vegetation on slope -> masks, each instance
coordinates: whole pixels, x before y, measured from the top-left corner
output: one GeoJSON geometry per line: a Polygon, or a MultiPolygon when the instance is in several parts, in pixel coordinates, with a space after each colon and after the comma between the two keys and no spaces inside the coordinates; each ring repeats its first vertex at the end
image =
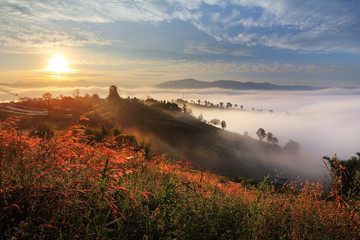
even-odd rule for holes
{"type": "MultiPolygon", "coordinates": [[[[100,141],[106,137],[113,136],[120,133],[130,137],[146,148],[148,154],[150,149],[154,153],[165,153],[179,161],[190,161],[194,168],[210,170],[223,175],[239,175],[244,177],[261,178],[269,174],[276,176],[274,169],[284,173],[286,178],[295,179],[299,176],[309,179],[317,178],[318,174],[311,173],[305,176],[304,168],[309,169],[308,164],[298,152],[286,151],[277,144],[269,144],[240,134],[228,132],[201,121],[190,114],[183,112],[176,103],[161,101],[150,99],[143,100],[135,98],[121,98],[118,94],[115,86],[111,86],[107,99],[101,99],[95,94],[91,96],[87,95],[83,96],[51,98],[46,101],[42,99],[31,99],[15,104],[11,107],[21,106],[25,108],[49,108],[49,116],[23,117],[19,124],[22,129],[33,129],[35,125],[40,133],[44,130],[39,129],[47,124],[56,130],[61,130],[66,127],[76,124],[81,115],[85,114],[90,121],[80,122],[86,126],[85,132],[95,140],[100,141]],[[66,112],[65,116],[71,115],[71,118],[60,118],[62,112],[66,112]]],[[[12,114],[4,115],[0,117],[11,116],[12,114]]]]}
{"type": "MultiPolygon", "coordinates": [[[[360,237],[358,203],[346,204],[339,198],[332,200],[324,200],[321,185],[305,183],[302,189],[282,188],[279,192],[265,178],[257,187],[247,187],[211,173],[192,169],[187,163],[175,162],[163,155],[146,155],[145,150],[131,144],[121,135],[105,139],[101,142],[92,141],[85,133],[84,126],[76,125],[57,133],[51,138],[32,136],[18,128],[14,119],[0,123],[0,238],[5,239],[180,239],[355,239],[360,237]]],[[[81,121],[87,121],[86,116],[82,116],[81,121]]]]}

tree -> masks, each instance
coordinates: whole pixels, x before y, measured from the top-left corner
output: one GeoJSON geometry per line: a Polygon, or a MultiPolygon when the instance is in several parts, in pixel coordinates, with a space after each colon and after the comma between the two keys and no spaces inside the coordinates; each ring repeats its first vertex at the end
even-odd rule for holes
{"type": "Polygon", "coordinates": [[[272,142],[272,144],[278,144],[279,141],[277,137],[273,137],[272,142]]]}
{"type": "Polygon", "coordinates": [[[51,93],[46,93],[42,95],[44,96],[43,97],[47,102],[47,114],[49,117],[50,107],[50,102],[52,95],[51,93]]]}
{"type": "Polygon", "coordinates": [[[109,88],[109,94],[107,98],[108,100],[112,102],[116,102],[120,100],[121,100],[121,98],[118,93],[117,91],[117,87],[115,85],[111,85],[109,88]]]}
{"type": "Polygon", "coordinates": [[[187,111],[187,106],[184,102],[183,105],[182,109],[185,114],[187,111]]]}
{"type": "Polygon", "coordinates": [[[43,94],[43,99],[47,100],[48,101],[51,99],[52,95],[51,93],[47,93],[43,94]]]}
{"type": "Polygon", "coordinates": [[[243,110],[243,105],[240,105],[240,109],[243,110]]]}
{"type": "Polygon", "coordinates": [[[267,136],[265,130],[263,128],[259,128],[256,133],[256,134],[259,138],[261,141],[267,136]]]}
{"type": "Polygon", "coordinates": [[[211,119],[209,123],[215,126],[220,124],[220,120],[218,119],[214,119],[216,118],[212,119],[211,119]]]}
{"type": "Polygon", "coordinates": [[[221,102],[219,103],[221,108],[223,108],[224,104],[225,103],[221,102]]]}
{"type": "Polygon", "coordinates": [[[300,149],[300,144],[292,140],[289,140],[287,144],[283,147],[283,151],[284,150],[290,153],[298,153],[300,149]]]}
{"type": "Polygon", "coordinates": [[[197,119],[200,121],[203,121],[203,116],[204,115],[200,114],[197,119]]]}
{"type": "Polygon", "coordinates": [[[222,129],[225,129],[227,126],[225,121],[223,121],[225,120],[221,121],[221,125],[222,129]]]}
{"type": "Polygon", "coordinates": [[[278,138],[277,138],[274,136],[273,135],[271,132],[268,132],[266,136],[266,141],[269,143],[274,144],[278,144],[278,138]]]}
{"type": "Polygon", "coordinates": [[[266,136],[266,141],[269,143],[271,143],[274,137],[272,133],[270,132],[268,132],[266,136]]]}
{"type": "Polygon", "coordinates": [[[226,104],[226,108],[232,108],[233,105],[229,102],[227,103],[226,104]]]}
{"type": "Polygon", "coordinates": [[[78,98],[80,94],[80,90],[78,89],[76,89],[74,93],[74,97],[77,98],[78,98]]]}

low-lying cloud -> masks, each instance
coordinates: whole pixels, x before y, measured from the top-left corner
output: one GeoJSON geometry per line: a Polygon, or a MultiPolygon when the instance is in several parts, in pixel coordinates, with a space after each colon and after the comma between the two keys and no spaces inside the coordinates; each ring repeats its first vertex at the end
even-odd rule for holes
{"type": "MultiPolygon", "coordinates": [[[[307,165],[309,171],[313,171],[312,167],[317,165],[319,169],[324,168],[321,160],[323,156],[333,157],[335,153],[341,159],[347,159],[353,156],[356,152],[360,151],[360,147],[358,139],[360,135],[360,127],[359,123],[360,115],[360,89],[329,89],[318,91],[239,91],[219,89],[191,90],[172,90],[148,88],[126,89],[119,88],[118,92],[123,97],[131,96],[144,99],[150,97],[160,100],[174,100],[182,98],[190,102],[201,100],[202,104],[206,100],[215,104],[231,102],[233,106],[237,103],[237,109],[224,109],[199,107],[196,104],[188,107],[192,108],[193,115],[196,117],[202,114],[204,119],[209,120],[216,118],[226,121],[228,131],[236,132],[242,134],[247,131],[250,137],[257,138],[256,131],[262,127],[266,132],[270,132],[279,139],[279,145],[283,146],[291,140],[300,144],[300,154],[305,157],[302,166],[306,172],[307,165]],[[244,110],[239,110],[242,104],[244,110]]],[[[34,97],[41,97],[43,93],[49,92],[56,96],[60,94],[65,95],[72,95],[76,88],[39,88],[35,89],[23,89],[19,94],[34,97]]],[[[97,93],[102,97],[107,97],[108,87],[80,87],[80,95],[97,93]]],[[[15,89],[7,88],[10,92],[15,92],[15,89]]],[[[0,92],[1,97],[7,94],[0,92]]]]}
{"type": "Polygon", "coordinates": [[[360,148],[358,141],[358,137],[360,133],[360,128],[358,122],[360,115],[360,108],[359,90],[334,89],[312,92],[255,92],[246,94],[236,95],[199,96],[198,98],[204,97],[202,100],[206,99],[215,103],[221,101],[244,106],[245,111],[235,110],[210,110],[203,108],[193,108],[194,115],[202,114],[205,119],[219,118],[226,121],[228,130],[242,133],[246,130],[251,137],[256,137],[255,132],[261,127],[278,137],[280,145],[286,144],[290,139],[300,143],[302,153],[313,156],[318,160],[325,155],[333,156],[335,153],[341,158],[348,158],[354,155],[360,148]],[[275,113],[269,113],[271,109],[275,113]],[[262,112],[256,111],[261,109],[262,112]]]}

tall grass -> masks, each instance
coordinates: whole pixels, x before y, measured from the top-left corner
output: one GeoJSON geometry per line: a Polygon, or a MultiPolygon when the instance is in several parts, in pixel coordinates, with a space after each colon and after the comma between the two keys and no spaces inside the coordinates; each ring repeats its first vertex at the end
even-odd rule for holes
{"type": "Polygon", "coordinates": [[[18,128],[14,119],[1,123],[0,140],[0,239],[177,239],[356,239],[360,237],[359,224],[359,215],[356,203],[352,206],[324,199],[321,184],[304,183],[301,191],[287,188],[277,191],[267,178],[256,187],[250,188],[211,173],[192,169],[188,163],[173,162],[164,155],[151,156],[143,150],[122,144],[115,137],[100,143],[90,142],[81,125],[74,126],[57,134],[51,139],[32,137],[18,128]]]}

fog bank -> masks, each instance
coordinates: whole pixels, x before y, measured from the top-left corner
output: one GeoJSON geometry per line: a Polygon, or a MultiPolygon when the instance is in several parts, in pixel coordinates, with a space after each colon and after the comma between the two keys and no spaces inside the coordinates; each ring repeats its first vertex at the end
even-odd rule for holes
{"type": "MultiPolygon", "coordinates": [[[[188,101],[206,100],[216,104],[220,102],[243,105],[244,110],[228,110],[192,107],[194,117],[203,114],[204,119],[209,120],[216,118],[227,121],[227,130],[243,134],[246,130],[252,138],[257,138],[255,133],[259,127],[264,128],[266,132],[272,132],[275,137],[279,138],[279,145],[284,146],[290,139],[299,143],[301,147],[300,152],[319,162],[324,155],[331,156],[337,154],[341,159],[346,159],[354,155],[360,148],[358,137],[360,133],[360,89],[329,89],[318,91],[239,91],[219,89],[183,90],[173,90],[149,88],[127,89],[119,87],[118,91],[122,98],[128,96],[142,98],[150,97],[160,100],[174,100],[182,98],[188,101]],[[255,111],[259,109],[263,112],[255,111]],[[268,112],[273,109],[273,113],[268,112]]],[[[19,97],[41,97],[43,93],[50,92],[55,97],[61,95],[72,96],[77,88],[72,87],[66,88],[37,88],[19,89],[7,87],[0,87],[7,91],[18,94],[18,97],[0,90],[0,98],[6,101],[15,100],[19,97]]],[[[108,93],[108,87],[91,86],[87,87],[79,87],[80,95],[97,93],[102,97],[106,97],[108,93]]]]}
{"type": "MultiPolygon", "coordinates": [[[[272,92],[268,91],[264,92],[251,92],[247,94],[233,95],[221,95],[211,96],[210,101],[217,103],[221,101],[244,106],[245,111],[201,108],[193,107],[193,114],[197,116],[202,113],[204,119],[209,120],[213,118],[218,118],[227,122],[227,130],[241,133],[248,132],[250,136],[257,138],[255,133],[258,128],[262,127],[268,132],[272,132],[279,140],[280,145],[284,145],[291,139],[301,144],[301,153],[311,156],[317,160],[321,159],[324,155],[331,156],[336,154],[341,158],[345,159],[350,157],[360,150],[360,145],[358,139],[360,135],[360,90],[333,89],[313,92],[272,92]],[[262,112],[256,111],[258,109],[262,109],[262,112]],[[271,114],[269,110],[275,111],[271,114]],[[251,109],[255,108],[255,112],[251,109]]],[[[210,96],[197,95],[199,99],[209,99],[210,96]]]]}

